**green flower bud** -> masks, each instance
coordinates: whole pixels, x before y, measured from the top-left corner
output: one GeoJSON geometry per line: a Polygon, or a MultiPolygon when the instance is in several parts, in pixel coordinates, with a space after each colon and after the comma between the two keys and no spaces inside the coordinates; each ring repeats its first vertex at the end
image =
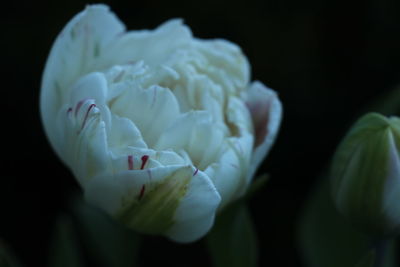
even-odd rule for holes
{"type": "Polygon", "coordinates": [[[334,156],[331,173],[333,199],[338,210],[356,226],[361,230],[374,238],[381,238],[396,234],[400,228],[400,162],[399,157],[400,135],[400,119],[396,117],[387,118],[377,113],[370,113],[359,119],[348,133],[338,148],[334,156]]]}

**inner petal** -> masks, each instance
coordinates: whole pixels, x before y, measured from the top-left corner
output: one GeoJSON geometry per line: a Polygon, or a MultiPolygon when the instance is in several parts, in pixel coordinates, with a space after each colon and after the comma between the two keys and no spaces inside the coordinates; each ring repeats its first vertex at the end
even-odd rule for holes
{"type": "Polygon", "coordinates": [[[223,128],[212,122],[211,116],[206,111],[192,111],[182,115],[168,128],[164,131],[154,146],[155,149],[172,149],[176,150],[183,149],[188,153],[194,165],[201,170],[203,170],[210,164],[216,160],[222,143],[225,136],[223,128]]]}
{"type": "Polygon", "coordinates": [[[119,116],[129,118],[141,132],[143,138],[149,147],[152,147],[157,141],[159,137],[171,124],[179,116],[179,105],[175,97],[169,89],[154,85],[148,88],[144,89],[138,84],[130,83],[125,83],[126,90],[110,104],[111,111],[119,116]]]}

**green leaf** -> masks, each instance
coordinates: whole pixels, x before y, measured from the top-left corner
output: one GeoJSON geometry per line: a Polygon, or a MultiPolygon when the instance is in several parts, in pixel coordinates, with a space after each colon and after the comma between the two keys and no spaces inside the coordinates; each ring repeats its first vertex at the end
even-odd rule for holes
{"type": "Polygon", "coordinates": [[[238,201],[225,209],[218,216],[215,224],[212,230],[207,236],[206,240],[208,248],[213,260],[214,267],[243,267],[241,266],[252,267],[257,266],[258,250],[257,240],[253,224],[249,213],[243,201],[238,201]]]}
{"type": "Polygon", "coordinates": [[[60,215],[54,229],[53,239],[50,247],[49,258],[49,267],[68,267],[72,266],[76,267],[80,267],[84,266],[82,262],[81,252],[74,227],[70,218],[65,215],[60,215]]]}
{"type": "Polygon", "coordinates": [[[22,266],[16,258],[15,256],[2,240],[0,240],[0,266],[3,267],[20,267],[22,266]]]}
{"type": "MultiPolygon", "coordinates": [[[[299,247],[307,267],[335,267],[339,266],[344,267],[354,267],[371,247],[371,243],[369,239],[354,228],[337,212],[331,199],[330,184],[327,177],[323,177],[306,203],[305,208],[299,221],[298,235],[299,247]]],[[[385,267],[391,267],[396,266],[393,253],[386,253],[385,267]]],[[[388,249],[392,251],[394,246],[391,244],[388,249]]]]}
{"type": "Polygon", "coordinates": [[[131,267],[136,266],[135,261],[139,245],[139,237],[137,234],[123,226],[98,209],[87,204],[83,201],[79,199],[75,199],[72,204],[73,213],[75,214],[79,233],[84,247],[90,261],[94,263],[95,266],[104,267],[131,267]]]}

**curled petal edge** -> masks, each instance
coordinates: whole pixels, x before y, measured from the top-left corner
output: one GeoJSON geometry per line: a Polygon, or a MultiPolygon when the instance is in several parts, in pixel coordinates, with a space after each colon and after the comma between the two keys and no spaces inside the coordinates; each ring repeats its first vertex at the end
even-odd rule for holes
{"type": "Polygon", "coordinates": [[[252,118],[254,126],[255,143],[251,163],[248,174],[249,178],[249,182],[254,175],[257,169],[266,155],[267,155],[275,141],[280,127],[283,112],[282,105],[278,97],[277,93],[260,82],[256,81],[251,84],[249,89],[244,96],[245,101],[252,118]]]}

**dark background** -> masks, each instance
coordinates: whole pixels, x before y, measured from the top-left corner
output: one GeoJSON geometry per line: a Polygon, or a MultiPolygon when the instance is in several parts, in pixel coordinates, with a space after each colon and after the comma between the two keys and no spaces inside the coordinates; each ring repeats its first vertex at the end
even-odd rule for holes
{"type": "MultiPolygon", "coordinates": [[[[191,28],[195,36],[202,38],[225,38],[241,46],[252,66],[252,77],[263,82],[278,92],[284,106],[284,117],[279,138],[262,168],[272,176],[268,184],[249,204],[258,231],[261,265],[302,266],[296,246],[296,224],[299,213],[319,174],[324,171],[338,142],[352,122],[379,96],[395,87],[400,81],[400,2],[395,0],[373,0],[360,2],[283,0],[277,1],[211,1],[121,1],[107,2],[129,29],[153,28],[171,17],[182,17],[191,28]]],[[[44,266],[47,260],[48,244],[56,218],[60,211],[67,211],[68,197],[79,189],[73,177],[56,157],[46,140],[40,121],[38,104],[41,76],[48,53],[56,36],[73,15],[82,10],[86,3],[81,1],[34,1],[20,0],[1,7],[1,66],[2,114],[1,118],[2,146],[0,189],[0,236],[27,266],[44,266]]],[[[145,265],[188,266],[188,261],[199,267],[208,262],[204,249],[199,243],[187,246],[174,244],[162,238],[149,238],[144,245],[152,251],[142,253],[145,265]]]]}

